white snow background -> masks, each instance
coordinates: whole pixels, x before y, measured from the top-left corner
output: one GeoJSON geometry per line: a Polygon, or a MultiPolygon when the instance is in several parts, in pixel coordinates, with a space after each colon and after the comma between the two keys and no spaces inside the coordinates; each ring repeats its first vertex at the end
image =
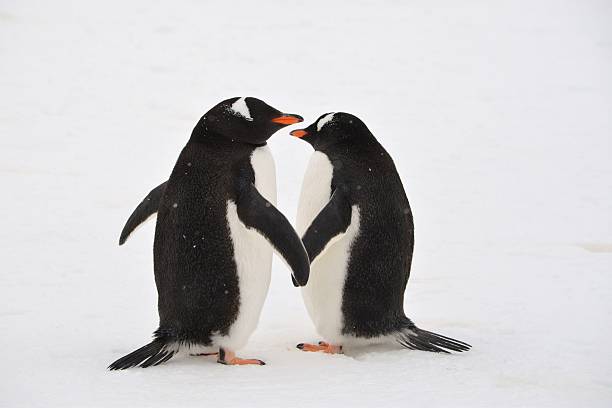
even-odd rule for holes
{"type": "MultiPolygon", "coordinates": [[[[612,144],[612,3],[608,1],[425,1],[275,2],[119,1],[89,2],[1,0],[0,7],[0,156],[1,214],[0,407],[209,407],[240,406],[515,407],[612,406],[612,144]],[[327,111],[348,111],[362,118],[395,160],[414,212],[416,227],[415,256],[405,302],[407,314],[421,327],[472,343],[473,351],[455,356],[403,350],[370,350],[334,356],[296,351],[297,342],[319,340],[285,266],[275,257],[272,286],[257,330],[240,356],[265,359],[266,367],[226,367],[202,357],[175,359],[160,367],[109,373],[107,364],[147,342],[158,321],[152,265],[153,222],[141,229],[122,247],[116,245],[122,225],[147,192],[168,176],[196,121],[214,104],[232,96],[258,96],[281,110],[302,114],[308,124],[327,111]]],[[[298,125],[278,132],[269,142],[277,163],[280,209],[294,221],[300,184],[312,148],[287,134],[298,125]]]]}

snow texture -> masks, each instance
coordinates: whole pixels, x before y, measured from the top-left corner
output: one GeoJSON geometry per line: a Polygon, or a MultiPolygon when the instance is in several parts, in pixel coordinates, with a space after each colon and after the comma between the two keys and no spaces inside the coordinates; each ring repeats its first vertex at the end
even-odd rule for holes
{"type": "MultiPolygon", "coordinates": [[[[612,4],[608,1],[486,1],[218,2],[80,2],[31,0],[0,3],[0,173],[2,188],[0,347],[4,350],[0,378],[0,407],[215,407],[238,406],[273,407],[420,407],[612,407],[612,357],[607,347],[612,337],[612,49],[612,4]],[[300,113],[309,125],[324,112],[347,111],[360,117],[392,155],[411,201],[416,227],[415,258],[405,300],[406,312],[420,327],[472,343],[473,351],[458,355],[379,349],[351,350],[347,356],[306,353],[294,348],[298,342],[319,340],[286,267],[275,257],[271,285],[258,328],[239,356],[264,359],[264,367],[231,367],[214,364],[214,357],[178,357],[159,367],[108,373],[107,364],[148,342],[157,323],[156,294],[152,270],[153,221],[137,232],[122,248],[117,245],[119,233],[131,211],[151,189],[166,179],[198,119],[213,105],[235,95],[255,95],[284,112],[300,113]]],[[[289,136],[290,127],[275,134],[269,143],[277,165],[279,207],[293,222],[302,178],[312,150],[307,143],[289,136]]]]}

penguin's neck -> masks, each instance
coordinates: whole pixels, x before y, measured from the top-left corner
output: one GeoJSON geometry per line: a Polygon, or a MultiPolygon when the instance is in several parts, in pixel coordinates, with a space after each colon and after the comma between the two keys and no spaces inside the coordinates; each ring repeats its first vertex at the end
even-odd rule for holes
{"type": "Polygon", "coordinates": [[[239,160],[252,154],[252,153],[258,146],[241,142],[216,133],[204,128],[196,128],[192,134],[188,144],[195,146],[201,146],[210,152],[214,152],[214,155],[218,157],[231,157],[235,160],[239,160]]]}
{"type": "Polygon", "coordinates": [[[315,146],[315,150],[323,153],[330,157],[351,155],[350,156],[360,157],[365,154],[379,153],[384,150],[380,144],[375,140],[362,139],[357,142],[350,140],[343,140],[332,143],[322,144],[315,146]]]}
{"type": "Polygon", "coordinates": [[[232,139],[222,135],[213,131],[208,128],[203,120],[200,121],[193,130],[191,135],[190,142],[196,143],[211,144],[220,145],[220,146],[232,143],[235,143],[232,139]]]}

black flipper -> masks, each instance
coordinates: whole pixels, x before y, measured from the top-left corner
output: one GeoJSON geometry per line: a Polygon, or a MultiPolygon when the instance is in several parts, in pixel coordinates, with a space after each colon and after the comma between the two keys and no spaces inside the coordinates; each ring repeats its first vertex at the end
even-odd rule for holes
{"type": "Polygon", "coordinates": [[[292,279],[295,286],[305,286],[308,280],[310,269],[310,264],[307,253],[299,237],[285,216],[259,193],[254,185],[249,182],[244,182],[239,185],[237,208],[238,218],[249,228],[253,228],[266,238],[278,254],[282,257],[292,270],[292,279]]]}
{"type": "Polygon", "coordinates": [[[471,345],[464,342],[418,328],[415,324],[408,320],[406,327],[397,333],[396,338],[399,344],[409,349],[410,349],[434,352],[449,353],[449,351],[460,352],[471,350],[471,345]]]}
{"type": "Polygon", "coordinates": [[[164,338],[157,338],[150,343],[115,361],[107,367],[110,370],[121,370],[137,366],[145,368],[161,364],[172,358],[176,354],[177,350],[170,350],[167,348],[168,344],[168,340],[164,338]]]}
{"type": "Polygon", "coordinates": [[[351,207],[341,186],[334,191],[329,202],[316,217],[310,225],[302,238],[302,240],[307,251],[312,264],[319,255],[320,255],[331,240],[346,232],[351,220],[351,207]]]}
{"type": "Polygon", "coordinates": [[[166,189],[167,181],[150,191],[148,195],[143,200],[136,208],[131,215],[124,226],[120,236],[119,245],[123,245],[129,236],[137,227],[148,219],[153,214],[157,213],[161,199],[166,189]]]}

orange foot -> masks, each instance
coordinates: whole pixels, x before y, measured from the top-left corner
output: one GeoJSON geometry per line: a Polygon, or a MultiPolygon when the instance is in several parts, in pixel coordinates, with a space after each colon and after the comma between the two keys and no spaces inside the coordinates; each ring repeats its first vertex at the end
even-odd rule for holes
{"type": "Polygon", "coordinates": [[[297,345],[297,348],[304,351],[313,352],[317,352],[321,351],[325,353],[332,354],[343,354],[342,346],[331,345],[331,344],[321,341],[317,345],[306,343],[301,343],[297,345]]]}
{"type": "Polygon", "coordinates": [[[234,352],[233,352],[220,348],[219,352],[219,356],[217,362],[221,364],[228,365],[266,365],[262,360],[254,359],[244,359],[236,357],[234,352]]]}

